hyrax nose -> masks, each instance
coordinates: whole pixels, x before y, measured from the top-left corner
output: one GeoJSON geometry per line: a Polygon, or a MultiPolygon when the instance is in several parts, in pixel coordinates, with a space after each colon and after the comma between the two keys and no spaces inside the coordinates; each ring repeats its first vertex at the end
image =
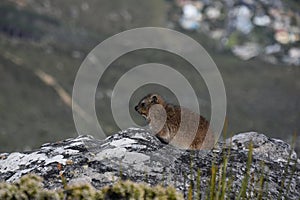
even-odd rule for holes
{"type": "Polygon", "coordinates": [[[135,106],[135,110],[138,111],[138,106],[135,106]]]}

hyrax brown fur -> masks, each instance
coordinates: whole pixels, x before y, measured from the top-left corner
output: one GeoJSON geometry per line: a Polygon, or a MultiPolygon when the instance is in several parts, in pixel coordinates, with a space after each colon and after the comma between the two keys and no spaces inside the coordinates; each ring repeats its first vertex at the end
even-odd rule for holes
{"type": "Polygon", "coordinates": [[[147,121],[152,132],[163,142],[169,144],[169,143],[177,147],[185,149],[210,149],[215,145],[214,136],[212,132],[209,128],[209,122],[202,116],[185,108],[175,105],[168,103],[158,94],[148,94],[139,102],[137,106],[135,106],[135,110],[144,117],[147,121]]]}

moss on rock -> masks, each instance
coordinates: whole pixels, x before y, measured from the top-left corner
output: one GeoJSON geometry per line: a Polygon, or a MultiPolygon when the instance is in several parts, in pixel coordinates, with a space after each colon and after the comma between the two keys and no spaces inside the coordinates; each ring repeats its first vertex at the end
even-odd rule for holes
{"type": "Polygon", "coordinates": [[[183,199],[183,196],[175,190],[175,188],[170,186],[165,188],[159,185],[154,187],[151,187],[143,183],[136,183],[129,181],[121,181],[113,185],[105,187],[102,191],[104,195],[105,198],[112,199],[153,199],[170,200],[183,199]]]}
{"type": "Polygon", "coordinates": [[[94,187],[87,183],[68,185],[65,189],[49,190],[43,189],[43,180],[40,176],[29,174],[19,178],[21,179],[14,183],[0,183],[0,199],[15,199],[19,200],[28,199],[45,199],[49,200],[70,199],[74,200],[85,199],[89,200],[116,199],[147,199],[172,200],[183,199],[183,195],[176,191],[175,188],[170,186],[165,188],[161,186],[150,187],[144,183],[135,183],[131,181],[120,181],[113,185],[104,187],[100,190],[96,190],[94,187]]]}

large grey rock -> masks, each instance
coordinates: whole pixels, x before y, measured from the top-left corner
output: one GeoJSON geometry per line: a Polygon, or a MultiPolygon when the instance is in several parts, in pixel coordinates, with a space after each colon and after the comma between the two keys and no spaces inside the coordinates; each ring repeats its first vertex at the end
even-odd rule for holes
{"type": "MultiPolygon", "coordinates": [[[[269,138],[262,134],[251,132],[238,134],[224,142],[219,142],[212,151],[194,151],[182,150],[163,144],[147,130],[135,128],[131,128],[120,132],[103,140],[97,140],[90,136],[83,136],[73,139],[68,139],[60,142],[44,144],[40,149],[31,152],[17,153],[6,153],[0,154],[0,180],[13,182],[26,173],[35,173],[45,178],[44,184],[46,188],[58,188],[63,186],[59,175],[61,172],[69,183],[80,182],[88,182],[97,188],[113,183],[120,179],[128,179],[138,182],[143,181],[151,185],[162,184],[171,184],[186,194],[191,184],[196,187],[197,170],[201,170],[200,190],[203,198],[207,192],[207,187],[210,181],[213,161],[218,170],[222,169],[224,156],[230,149],[230,155],[228,159],[227,174],[226,180],[232,179],[231,191],[227,193],[227,197],[232,198],[239,193],[243,179],[245,175],[250,141],[253,141],[253,157],[250,170],[249,189],[246,194],[250,198],[254,197],[258,188],[258,182],[263,172],[265,183],[264,196],[277,199],[281,191],[283,181],[285,182],[282,192],[288,199],[300,199],[300,162],[295,152],[291,151],[291,146],[280,140],[269,138]]],[[[217,170],[217,180],[219,180],[219,174],[217,170]]]]}

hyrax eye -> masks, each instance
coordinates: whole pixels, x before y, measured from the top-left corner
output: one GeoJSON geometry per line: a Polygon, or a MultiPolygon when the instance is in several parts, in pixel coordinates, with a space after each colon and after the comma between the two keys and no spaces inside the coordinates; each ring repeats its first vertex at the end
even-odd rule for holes
{"type": "Polygon", "coordinates": [[[141,107],[145,107],[145,103],[141,103],[141,107]]]}

